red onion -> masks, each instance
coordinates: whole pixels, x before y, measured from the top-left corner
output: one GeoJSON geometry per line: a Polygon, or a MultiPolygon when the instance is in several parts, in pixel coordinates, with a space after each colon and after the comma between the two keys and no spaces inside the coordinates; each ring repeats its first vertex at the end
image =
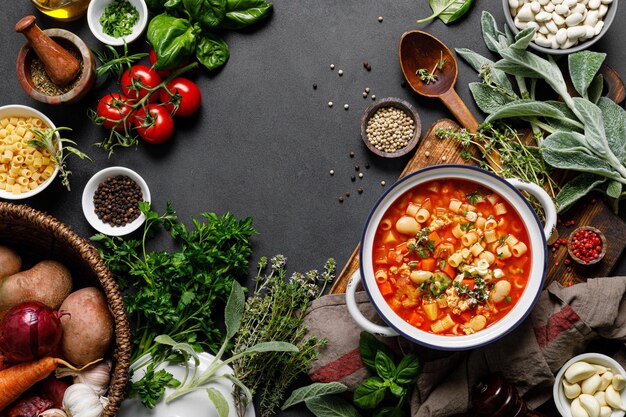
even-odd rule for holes
{"type": "Polygon", "coordinates": [[[52,407],[61,409],[63,407],[62,403],[65,391],[69,386],[69,384],[52,376],[50,376],[38,383],[37,387],[42,397],[52,402],[52,407]]]}
{"type": "Polygon", "coordinates": [[[32,395],[22,396],[8,411],[8,417],[35,417],[52,406],[52,402],[37,395],[31,394],[32,395]]]}
{"type": "Polygon", "coordinates": [[[0,350],[9,361],[22,362],[29,361],[50,355],[56,350],[62,335],[60,320],[61,313],[55,311],[38,302],[26,302],[11,309],[0,323],[0,350]]]}

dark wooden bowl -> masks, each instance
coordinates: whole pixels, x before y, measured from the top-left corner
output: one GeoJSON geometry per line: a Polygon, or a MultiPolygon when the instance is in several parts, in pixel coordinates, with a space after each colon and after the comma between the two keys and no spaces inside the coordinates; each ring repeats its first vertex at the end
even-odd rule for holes
{"type": "Polygon", "coordinates": [[[75,102],[84,96],[93,87],[96,76],[96,66],[95,59],[88,46],[76,35],[66,30],[56,28],[44,30],[45,34],[67,49],[72,47],[80,53],[82,60],[82,64],[81,77],[77,84],[69,91],[61,95],[53,96],[48,95],[38,90],[33,83],[30,68],[32,59],[36,56],[28,41],[19,51],[16,63],[16,69],[19,82],[23,89],[34,99],[41,102],[49,104],[56,105],[75,102]]]}
{"type": "Polygon", "coordinates": [[[410,104],[402,99],[390,97],[381,99],[376,102],[365,109],[361,117],[361,136],[363,141],[370,151],[379,156],[387,158],[395,158],[405,155],[414,149],[419,141],[421,134],[421,120],[415,108],[410,104]],[[385,107],[394,107],[400,109],[410,116],[414,122],[414,131],[413,136],[406,146],[394,152],[387,152],[377,149],[368,139],[368,135],[366,131],[369,120],[376,112],[378,109],[385,107]]]}
{"type": "Polygon", "coordinates": [[[570,233],[567,246],[568,252],[571,258],[576,262],[581,265],[586,266],[596,264],[602,260],[606,253],[607,247],[607,241],[605,235],[598,229],[594,227],[590,226],[583,226],[576,229],[570,233]],[[597,258],[589,262],[585,262],[581,259],[576,256],[573,251],[571,247],[571,241],[575,234],[582,230],[588,230],[593,232],[597,234],[601,240],[602,248],[601,252],[597,258]]]}

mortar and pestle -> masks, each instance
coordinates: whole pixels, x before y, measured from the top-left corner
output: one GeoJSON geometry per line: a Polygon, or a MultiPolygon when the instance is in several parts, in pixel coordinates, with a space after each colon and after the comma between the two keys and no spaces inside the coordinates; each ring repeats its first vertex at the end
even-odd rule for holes
{"type": "Polygon", "coordinates": [[[95,81],[95,60],[89,48],[78,36],[64,29],[48,29],[43,31],[36,25],[34,16],[26,16],[17,23],[15,27],[16,32],[21,33],[29,40],[19,51],[16,64],[18,79],[23,89],[33,98],[41,102],[55,105],[69,103],[79,100],[92,88],[95,81]],[[60,92],[52,94],[41,89],[37,84],[42,80],[33,80],[33,62],[35,58],[39,59],[45,71],[45,75],[40,73],[39,77],[45,76],[49,77],[45,81],[56,87],[54,91],[60,92]],[[74,55],[70,51],[74,51],[74,55]]]}

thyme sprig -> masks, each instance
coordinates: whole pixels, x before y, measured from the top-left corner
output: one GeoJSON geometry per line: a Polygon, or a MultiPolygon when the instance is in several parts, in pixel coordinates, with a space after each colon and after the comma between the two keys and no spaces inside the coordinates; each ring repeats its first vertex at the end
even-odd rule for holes
{"type": "MultiPolygon", "coordinates": [[[[254,291],[247,300],[240,330],[236,338],[232,354],[236,355],[253,345],[269,340],[287,342],[299,347],[299,352],[291,354],[269,352],[250,357],[243,357],[233,363],[234,375],[260,399],[260,417],[272,416],[283,402],[288,388],[295,379],[310,368],[311,362],[317,355],[317,349],[325,344],[326,340],[305,336],[307,330],[303,324],[304,317],[311,302],[322,295],[327,285],[333,280],[336,267],[333,259],[328,260],[321,275],[316,269],[303,274],[294,272],[288,280],[286,273],[286,258],[280,254],[270,259],[269,264],[269,273],[264,273],[269,263],[266,257],[260,258],[254,291]]],[[[247,402],[240,387],[235,387],[234,394],[239,416],[244,416],[247,402]]]]}
{"type": "Polygon", "coordinates": [[[71,131],[71,128],[63,127],[59,127],[54,129],[46,129],[30,128],[35,137],[27,142],[29,146],[39,149],[46,150],[50,153],[50,158],[59,169],[59,174],[63,185],[69,192],[71,189],[68,177],[73,173],[67,166],[66,160],[69,155],[73,154],[77,156],[81,159],[86,159],[92,161],[90,157],[72,145],[78,145],[72,140],[60,137],[57,141],[56,134],[60,131],[71,131]],[[59,144],[70,144],[62,147],[59,144]]]}
{"type": "Polygon", "coordinates": [[[440,58],[435,64],[431,71],[426,68],[421,68],[416,71],[416,75],[419,75],[421,81],[425,82],[426,84],[435,83],[438,79],[438,75],[434,73],[438,70],[442,70],[444,66],[447,61],[447,59],[443,57],[442,51],[440,51],[440,58]]]}

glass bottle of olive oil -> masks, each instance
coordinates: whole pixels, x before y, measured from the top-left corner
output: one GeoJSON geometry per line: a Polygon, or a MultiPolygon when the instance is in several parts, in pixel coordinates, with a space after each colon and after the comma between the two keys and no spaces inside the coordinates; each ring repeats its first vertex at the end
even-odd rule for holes
{"type": "Polygon", "coordinates": [[[91,0],[31,0],[35,7],[43,13],[55,19],[63,21],[69,21],[77,19],[84,15],[91,0]]]}

